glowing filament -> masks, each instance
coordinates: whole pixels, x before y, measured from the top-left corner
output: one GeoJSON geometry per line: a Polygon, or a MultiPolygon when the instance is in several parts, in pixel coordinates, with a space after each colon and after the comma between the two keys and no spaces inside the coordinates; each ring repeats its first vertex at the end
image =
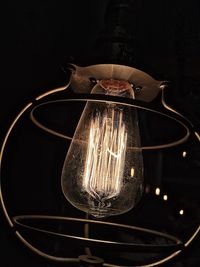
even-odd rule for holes
{"type": "Polygon", "coordinates": [[[83,178],[83,187],[90,195],[96,199],[101,200],[109,199],[115,197],[121,192],[124,168],[126,152],[127,134],[123,120],[123,116],[121,111],[112,109],[108,109],[104,114],[102,118],[98,113],[91,121],[89,133],[89,140],[87,150],[85,168],[83,178]]]}

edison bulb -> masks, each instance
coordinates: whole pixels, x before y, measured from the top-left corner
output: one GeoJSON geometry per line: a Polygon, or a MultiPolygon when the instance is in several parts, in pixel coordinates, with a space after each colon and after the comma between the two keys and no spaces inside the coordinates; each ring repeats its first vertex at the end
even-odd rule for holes
{"type": "MultiPolygon", "coordinates": [[[[143,162],[137,114],[136,108],[131,108],[125,105],[107,101],[88,101],[82,114],[76,129],[65,159],[61,179],[61,183],[63,192],[68,201],[77,208],[98,218],[121,214],[133,208],[141,195],[143,186],[143,162]]],[[[111,80],[100,80],[94,87],[91,94],[104,94],[123,97],[134,98],[134,92],[131,86],[127,81],[111,80]]]]}

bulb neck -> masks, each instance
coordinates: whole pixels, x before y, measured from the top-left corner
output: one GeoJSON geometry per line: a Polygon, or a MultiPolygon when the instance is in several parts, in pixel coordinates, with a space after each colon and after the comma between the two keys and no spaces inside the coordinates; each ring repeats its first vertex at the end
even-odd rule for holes
{"type": "Polygon", "coordinates": [[[101,94],[115,96],[130,98],[134,99],[135,98],[134,91],[131,84],[129,82],[121,80],[113,79],[105,79],[98,81],[96,85],[93,88],[91,92],[91,94],[101,94]]]}

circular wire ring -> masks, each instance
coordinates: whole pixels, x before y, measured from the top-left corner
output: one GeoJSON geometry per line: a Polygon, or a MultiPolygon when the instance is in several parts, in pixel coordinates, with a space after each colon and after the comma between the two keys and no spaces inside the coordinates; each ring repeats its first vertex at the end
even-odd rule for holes
{"type": "Polygon", "coordinates": [[[160,145],[148,146],[144,146],[140,147],[140,149],[145,150],[150,150],[166,148],[176,146],[183,143],[189,138],[190,134],[190,129],[189,131],[190,126],[186,120],[182,117],[172,112],[162,112],[155,109],[154,109],[146,103],[137,100],[122,98],[124,97],[115,97],[106,95],[88,94],[78,94],[73,98],[69,98],[49,101],[41,103],[37,105],[31,110],[30,117],[34,124],[43,130],[54,135],[68,140],[72,140],[72,137],[65,135],[46,126],[36,119],[35,114],[34,114],[37,109],[43,106],[56,103],[73,102],[98,102],[102,103],[106,102],[115,103],[131,107],[139,108],[140,109],[158,114],[172,120],[181,126],[185,131],[185,135],[177,140],[167,143],[160,145]]]}
{"type": "Polygon", "coordinates": [[[72,240],[77,241],[77,240],[87,246],[92,245],[101,245],[101,244],[110,246],[111,245],[113,249],[118,249],[128,251],[150,252],[160,252],[162,249],[162,252],[168,252],[173,251],[176,249],[183,249],[183,243],[177,237],[164,233],[154,230],[134,226],[102,221],[86,219],[78,218],[66,217],[56,216],[34,215],[21,215],[13,217],[13,220],[18,227],[24,228],[46,234],[72,240]],[[22,221],[27,219],[30,220],[45,220],[70,221],[82,223],[97,224],[101,225],[121,228],[136,231],[158,236],[167,239],[174,244],[161,245],[143,244],[139,244],[128,242],[121,242],[106,240],[97,239],[86,237],[81,237],[67,234],[63,234],[51,231],[36,227],[33,227],[28,224],[22,221]]]}

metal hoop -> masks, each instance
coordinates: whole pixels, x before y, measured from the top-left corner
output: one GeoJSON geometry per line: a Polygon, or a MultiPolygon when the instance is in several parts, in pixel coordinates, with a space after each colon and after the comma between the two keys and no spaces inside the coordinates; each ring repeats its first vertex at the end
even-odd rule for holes
{"type": "Polygon", "coordinates": [[[57,237],[62,237],[66,239],[77,240],[88,246],[93,244],[98,245],[102,245],[101,244],[110,246],[111,245],[113,249],[117,249],[121,250],[141,252],[141,251],[150,252],[161,252],[159,251],[165,252],[174,251],[174,249],[183,249],[183,243],[177,238],[171,235],[157,231],[145,228],[138,227],[129,225],[120,224],[95,220],[77,218],[67,217],[56,216],[34,215],[21,215],[13,217],[13,220],[19,228],[24,228],[43,233],[57,237]],[[75,236],[66,234],[62,234],[52,231],[48,231],[44,229],[30,226],[29,224],[20,222],[27,219],[38,220],[46,220],[66,221],[64,222],[70,221],[82,223],[96,224],[115,227],[136,231],[147,233],[147,234],[159,236],[165,238],[174,243],[174,244],[161,245],[141,244],[129,243],[112,241],[108,240],[104,240],[75,236]]]}
{"type": "Polygon", "coordinates": [[[62,99],[44,102],[37,105],[31,110],[30,117],[33,123],[43,130],[58,137],[60,137],[68,140],[72,140],[72,137],[65,135],[50,128],[44,125],[39,121],[35,118],[34,112],[39,108],[43,106],[55,103],[76,102],[96,102],[100,103],[107,102],[120,104],[126,106],[133,107],[154,113],[165,117],[166,118],[170,119],[180,125],[185,131],[185,135],[177,140],[164,144],[160,145],[148,146],[144,146],[139,149],[146,150],[152,150],[172,147],[183,143],[189,138],[191,125],[185,119],[174,112],[168,110],[165,113],[158,110],[152,108],[148,103],[144,103],[140,101],[136,100],[119,97],[115,97],[106,95],[88,94],[77,94],[74,98],[62,99]]]}

